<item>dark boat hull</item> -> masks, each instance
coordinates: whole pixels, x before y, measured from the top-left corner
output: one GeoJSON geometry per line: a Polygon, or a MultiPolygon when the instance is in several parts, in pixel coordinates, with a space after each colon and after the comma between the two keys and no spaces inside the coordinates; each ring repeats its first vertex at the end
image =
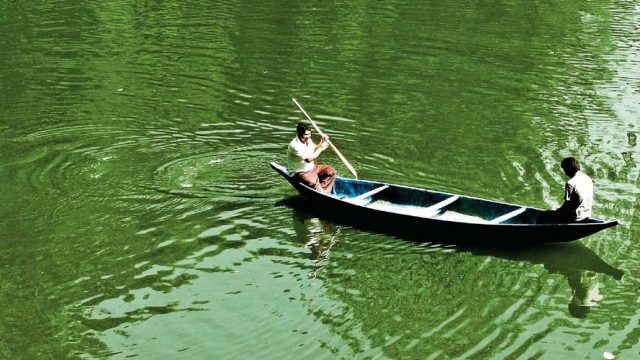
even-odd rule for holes
{"type": "MultiPolygon", "coordinates": [[[[513,245],[517,246],[526,244],[543,243],[570,242],[588,236],[612,226],[617,225],[617,221],[592,220],[587,223],[551,224],[497,224],[454,221],[419,216],[415,216],[372,208],[347,201],[343,199],[318,192],[292,179],[284,168],[272,163],[272,168],[285,178],[303,197],[309,200],[308,207],[314,208],[309,210],[320,211],[327,217],[339,222],[346,222],[355,226],[376,231],[409,236],[414,240],[441,243],[460,243],[470,245],[478,245],[491,243],[513,245]]],[[[348,179],[342,179],[346,181],[365,182],[369,184],[383,185],[384,184],[348,179]]],[[[487,201],[487,203],[495,204],[495,202],[487,201]]],[[[536,211],[540,209],[529,208],[536,211]]]]}

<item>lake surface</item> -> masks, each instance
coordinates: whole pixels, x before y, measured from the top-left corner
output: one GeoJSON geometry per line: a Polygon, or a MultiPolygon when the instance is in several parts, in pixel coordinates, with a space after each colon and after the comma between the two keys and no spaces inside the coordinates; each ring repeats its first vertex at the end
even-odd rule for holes
{"type": "MultiPolygon", "coordinates": [[[[151,359],[600,359],[606,351],[621,359],[640,358],[640,209],[638,179],[640,108],[640,4],[636,1],[496,1],[354,2],[337,5],[300,1],[143,2],[0,2],[0,318],[0,359],[130,358],[151,359]],[[620,219],[621,225],[570,244],[507,250],[438,245],[447,237],[425,231],[424,243],[362,230],[316,215],[268,165],[280,161],[302,115],[291,102],[295,96],[365,179],[391,182],[545,208],[559,206],[565,179],[558,163],[567,155],[578,158],[595,183],[595,217],[620,219]],[[312,240],[321,244],[318,252],[304,245],[312,240]]],[[[348,177],[348,170],[328,151],[320,158],[348,177]]]]}

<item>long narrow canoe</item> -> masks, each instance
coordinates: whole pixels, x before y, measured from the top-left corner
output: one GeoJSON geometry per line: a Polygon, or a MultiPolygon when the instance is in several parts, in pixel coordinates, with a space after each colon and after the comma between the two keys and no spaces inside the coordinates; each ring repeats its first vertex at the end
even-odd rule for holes
{"type": "Polygon", "coordinates": [[[536,243],[567,242],[577,240],[618,224],[617,220],[590,219],[577,223],[548,223],[540,224],[535,221],[544,210],[532,207],[431,190],[364,180],[336,177],[333,194],[324,194],[293,180],[287,169],[276,163],[271,163],[271,167],[282,176],[304,197],[310,200],[309,207],[326,210],[334,218],[344,218],[357,224],[373,228],[379,227],[398,230],[399,232],[417,234],[423,241],[465,243],[469,244],[502,243],[516,245],[536,243]]]}

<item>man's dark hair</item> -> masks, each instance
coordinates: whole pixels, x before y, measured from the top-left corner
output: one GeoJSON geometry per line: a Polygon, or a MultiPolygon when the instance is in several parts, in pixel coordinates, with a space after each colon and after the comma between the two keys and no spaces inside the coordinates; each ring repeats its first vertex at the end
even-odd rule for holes
{"type": "Polygon", "coordinates": [[[575,173],[580,170],[580,166],[578,162],[575,158],[571,157],[567,157],[562,160],[561,165],[562,169],[569,173],[575,173]]]}
{"type": "Polygon", "coordinates": [[[296,130],[297,135],[301,136],[305,134],[305,132],[309,130],[309,125],[303,122],[299,122],[297,125],[296,130]]]}

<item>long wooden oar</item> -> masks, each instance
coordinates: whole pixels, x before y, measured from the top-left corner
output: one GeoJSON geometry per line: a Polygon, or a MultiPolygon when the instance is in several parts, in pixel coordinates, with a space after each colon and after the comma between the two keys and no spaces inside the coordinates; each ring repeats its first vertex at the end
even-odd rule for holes
{"type": "MultiPolygon", "coordinates": [[[[348,169],[354,176],[356,178],[358,177],[356,171],[353,167],[348,161],[332,143],[333,142],[329,141],[329,145],[336,154],[341,159],[348,169]]],[[[295,98],[291,98],[294,103],[310,122],[316,130],[320,136],[324,136],[324,134],[317,125],[297,101],[295,98]]]]}

